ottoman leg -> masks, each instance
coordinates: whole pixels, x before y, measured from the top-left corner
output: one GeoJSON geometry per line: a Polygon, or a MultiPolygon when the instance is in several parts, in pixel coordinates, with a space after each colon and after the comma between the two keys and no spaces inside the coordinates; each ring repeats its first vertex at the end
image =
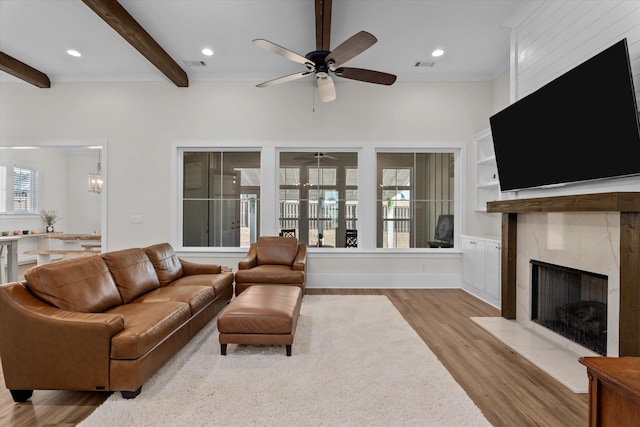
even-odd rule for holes
{"type": "Polygon", "coordinates": [[[286,354],[287,356],[291,356],[292,345],[288,344],[286,346],[286,354]]]}
{"type": "Polygon", "coordinates": [[[219,345],[221,346],[221,355],[225,356],[227,352],[227,344],[223,344],[219,345]]]}

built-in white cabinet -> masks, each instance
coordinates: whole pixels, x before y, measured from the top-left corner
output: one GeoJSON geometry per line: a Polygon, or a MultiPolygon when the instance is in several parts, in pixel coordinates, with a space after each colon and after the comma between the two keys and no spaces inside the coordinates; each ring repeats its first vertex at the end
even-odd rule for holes
{"type": "Polygon", "coordinates": [[[470,293],[498,308],[501,306],[501,243],[498,239],[470,236],[461,236],[463,267],[463,288],[470,293]]]}
{"type": "Polygon", "coordinates": [[[486,202],[499,200],[500,195],[500,191],[496,161],[495,157],[492,137],[490,128],[475,135],[476,160],[475,165],[475,210],[480,211],[486,211],[486,202]]]}

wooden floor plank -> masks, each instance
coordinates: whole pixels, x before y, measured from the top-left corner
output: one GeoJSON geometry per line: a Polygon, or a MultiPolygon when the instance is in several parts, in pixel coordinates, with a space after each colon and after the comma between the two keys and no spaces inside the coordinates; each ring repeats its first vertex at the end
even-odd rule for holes
{"type": "MultiPolygon", "coordinates": [[[[382,290],[308,289],[307,294],[350,294],[387,295],[394,305],[436,355],[479,408],[493,426],[587,426],[587,394],[575,394],[478,326],[470,317],[499,316],[498,310],[461,290],[449,289],[432,289],[428,290],[406,289],[382,290]]],[[[29,402],[22,404],[14,404],[2,380],[0,391],[0,425],[21,426],[73,426],[83,420],[108,397],[109,393],[54,391],[36,391],[29,402]]]]}

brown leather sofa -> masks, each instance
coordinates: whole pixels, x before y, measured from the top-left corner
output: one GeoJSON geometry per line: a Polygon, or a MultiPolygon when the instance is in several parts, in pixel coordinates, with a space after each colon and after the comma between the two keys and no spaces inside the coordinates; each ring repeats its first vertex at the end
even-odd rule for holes
{"type": "Polygon", "coordinates": [[[306,281],[306,264],[307,246],[303,243],[298,243],[297,239],[293,237],[261,236],[257,242],[251,244],[249,251],[243,260],[239,262],[237,271],[235,275],[235,292],[237,296],[250,286],[255,284],[266,285],[270,284],[279,285],[292,285],[300,287],[304,296],[306,281]]]}
{"type": "Polygon", "coordinates": [[[178,351],[232,299],[234,273],[226,267],[191,263],[180,259],[169,244],[164,243],[144,248],[128,249],[51,263],[34,267],[25,273],[25,281],[0,286],[0,353],[6,385],[17,403],[30,399],[34,389],[54,390],[121,391],[124,398],[132,398],[138,395],[143,384],[178,351]]]}

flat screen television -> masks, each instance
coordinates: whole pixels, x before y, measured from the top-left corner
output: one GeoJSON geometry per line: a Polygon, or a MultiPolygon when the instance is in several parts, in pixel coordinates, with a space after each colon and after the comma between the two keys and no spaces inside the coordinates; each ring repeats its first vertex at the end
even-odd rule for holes
{"type": "Polygon", "coordinates": [[[615,44],[491,117],[490,121],[501,191],[511,191],[640,174],[640,122],[633,82],[626,38],[615,44]]]}

